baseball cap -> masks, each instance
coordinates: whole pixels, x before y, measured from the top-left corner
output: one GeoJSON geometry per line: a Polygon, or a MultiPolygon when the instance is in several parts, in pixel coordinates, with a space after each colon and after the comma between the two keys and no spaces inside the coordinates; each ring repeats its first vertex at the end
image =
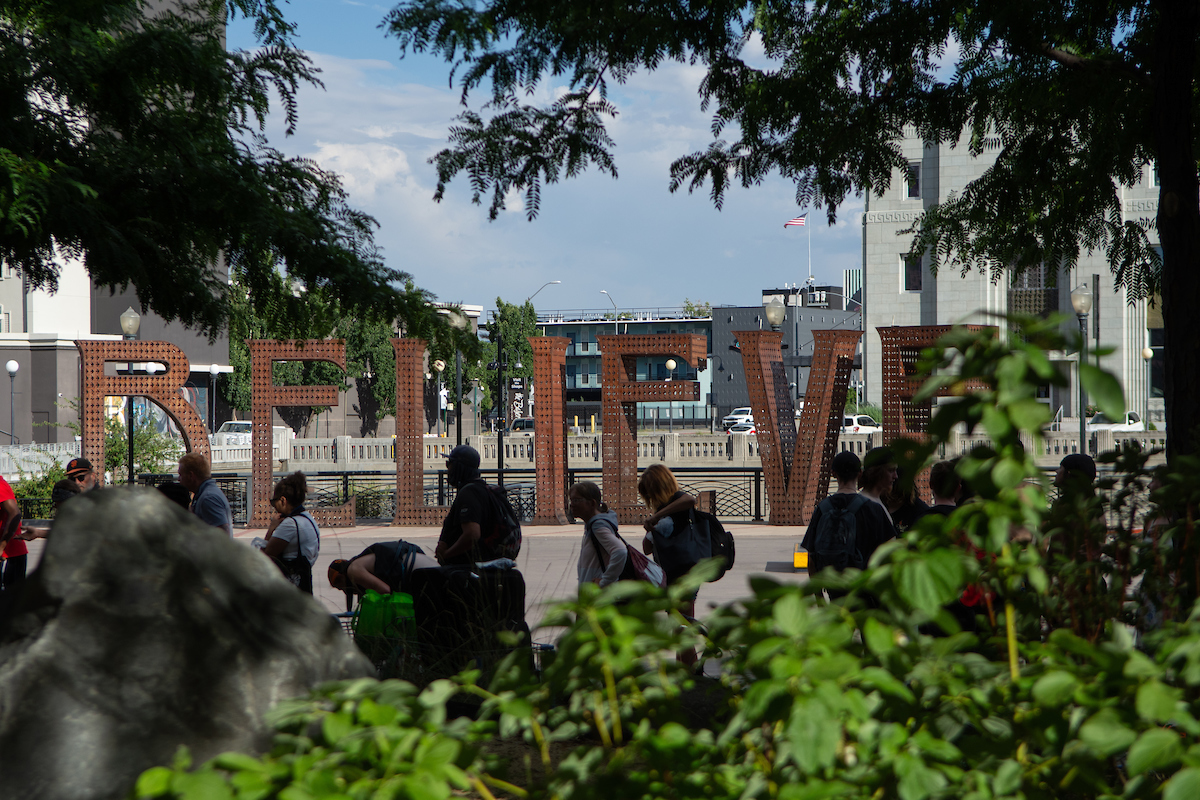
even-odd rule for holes
{"type": "Polygon", "coordinates": [[[79,475],[83,475],[93,472],[92,464],[85,458],[80,457],[69,460],[66,469],[66,475],[72,477],[79,475]]]}

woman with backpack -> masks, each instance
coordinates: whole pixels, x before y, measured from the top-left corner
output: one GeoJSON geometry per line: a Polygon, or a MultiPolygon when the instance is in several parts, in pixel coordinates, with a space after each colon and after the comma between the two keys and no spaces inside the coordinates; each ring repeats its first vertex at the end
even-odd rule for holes
{"type": "MultiPolygon", "coordinates": [[[[688,573],[692,565],[676,566],[666,563],[655,547],[654,539],[655,535],[667,538],[682,534],[690,523],[689,512],[695,507],[696,499],[683,491],[670,469],[661,464],[653,464],[645,470],[637,485],[639,493],[652,513],[643,523],[646,532],[643,541],[643,551],[647,554],[653,553],[656,562],[663,568],[667,585],[671,585],[688,573]]],[[[698,594],[698,589],[680,606],[680,613],[690,621],[695,621],[695,605],[698,594]]],[[[698,658],[694,648],[679,653],[680,661],[690,666],[695,664],[698,658]]]]}
{"type": "Polygon", "coordinates": [[[665,585],[661,569],[630,549],[617,532],[618,522],[616,514],[610,511],[603,501],[598,485],[590,481],[581,481],[571,487],[568,497],[571,516],[584,522],[585,528],[577,568],[579,585],[590,582],[605,587],[625,577],[637,579],[643,578],[660,586],[665,585]],[[631,559],[637,563],[630,565],[631,559]]]}
{"type": "Polygon", "coordinates": [[[299,471],[283,477],[274,488],[271,503],[276,512],[266,532],[263,552],[274,560],[289,581],[305,592],[313,595],[312,567],[317,559],[320,546],[319,528],[312,517],[305,509],[303,504],[308,492],[304,474],[299,471]]]}

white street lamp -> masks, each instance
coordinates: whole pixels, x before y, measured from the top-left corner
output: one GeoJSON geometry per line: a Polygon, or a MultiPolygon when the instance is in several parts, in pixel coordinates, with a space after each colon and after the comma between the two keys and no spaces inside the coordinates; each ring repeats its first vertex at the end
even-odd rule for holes
{"type": "Polygon", "coordinates": [[[1144,347],[1141,352],[1146,365],[1146,400],[1143,419],[1143,426],[1145,430],[1149,431],[1149,409],[1152,386],[1152,368],[1153,350],[1149,347],[1144,347]]]}
{"type": "Polygon", "coordinates": [[[1080,452],[1086,454],[1086,395],[1082,380],[1082,367],[1086,361],[1087,355],[1087,319],[1093,304],[1093,296],[1086,281],[1074,289],[1070,294],[1071,304],[1077,315],[1081,337],[1081,346],[1079,358],[1079,402],[1080,452]]]}
{"type": "Polygon", "coordinates": [[[764,310],[767,322],[770,326],[772,331],[779,331],[786,315],[786,309],[781,299],[777,295],[764,304],[764,310]]]}
{"type": "Polygon", "coordinates": [[[10,444],[15,444],[15,377],[19,369],[19,363],[15,360],[9,360],[6,364],[6,369],[10,377],[10,444]]]}
{"type": "Polygon", "coordinates": [[[600,293],[606,295],[612,304],[614,309],[614,334],[619,334],[618,323],[617,319],[618,315],[618,308],[610,293],[605,290],[600,290],[600,293]]]}
{"type": "MultiPolygon", "coordinates": [[[[134,450],[134,423],[133,419],[134,403],[134,398],[132,394],[127,397],[128,466],[128,482],[131,486],[135,481],[134,450]]],[[[141,315],[130,307],[119,316],[120,325],[126,340],[136,340],[140,325],[141,315]]],[[[127,373],[132,374],[133,366],[130,362],[127,373]]]]}

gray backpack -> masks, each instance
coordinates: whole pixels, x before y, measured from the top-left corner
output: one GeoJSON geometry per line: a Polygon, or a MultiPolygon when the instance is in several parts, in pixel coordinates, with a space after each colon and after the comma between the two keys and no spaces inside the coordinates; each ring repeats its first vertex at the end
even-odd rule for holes
{"type": "Polygon", "coordinates": [[[810,552],[815,555],[821,568],[831,566],[838,570],[850,568],[862,569],[866,566],[857,544],[857,525],[856,514],[868,500],[861,495],[855,495],[842,507],[833,502],[840,495],[834,495],[825,499],[819,506],[821,515],[810,552]]]}

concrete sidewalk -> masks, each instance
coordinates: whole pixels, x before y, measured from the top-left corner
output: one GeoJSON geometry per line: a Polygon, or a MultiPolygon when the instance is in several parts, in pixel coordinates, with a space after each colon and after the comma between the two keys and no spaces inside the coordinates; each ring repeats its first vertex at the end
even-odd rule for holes
{"type": "MultiPolygon", "coordinates": [[[[792,552],[806,530],[802,527],[728,522],[725,527],[735,536],[736,564],[719,582],[705,584],[700,591],[696,610],[702,615],[710,608],[733,602],[749,595],[748,580],[753,575],[766,575],[780,582],[804,582],[808,573],[792,569],[792,552]]],[[[582,522],[574,525],[523,526],[523,547],[517,562],[526,582],[527,598],[527,621],[535,629],[553,602],[571,596],[577,589],[576,567],[583,534],[582,522]]],[[[440,527],[376,525],[347,528],[327,528],[322,530],[320,555],[314,569],[315,597],[333,613],[345,611],[345,595],[329,586],[326,576],[329,563],[338,558],[352,558],[372,543],[402,539],[418,544],[432,555],[440,533],[440,527]]],[[[30,555],[28,569],[32,573],[40,559],[45,540],[29,541],[30,555]]],[[[234,539],[249,544],[250,540],[265,533],[264,529],[245,529],[234,530],[234,539]]],[[[640,546],[641,529],[624,526],[621,533],[631,546],[640,546]]],[[[535,640],[549,639],[550,632],[535,633],[535,640]]]]}

